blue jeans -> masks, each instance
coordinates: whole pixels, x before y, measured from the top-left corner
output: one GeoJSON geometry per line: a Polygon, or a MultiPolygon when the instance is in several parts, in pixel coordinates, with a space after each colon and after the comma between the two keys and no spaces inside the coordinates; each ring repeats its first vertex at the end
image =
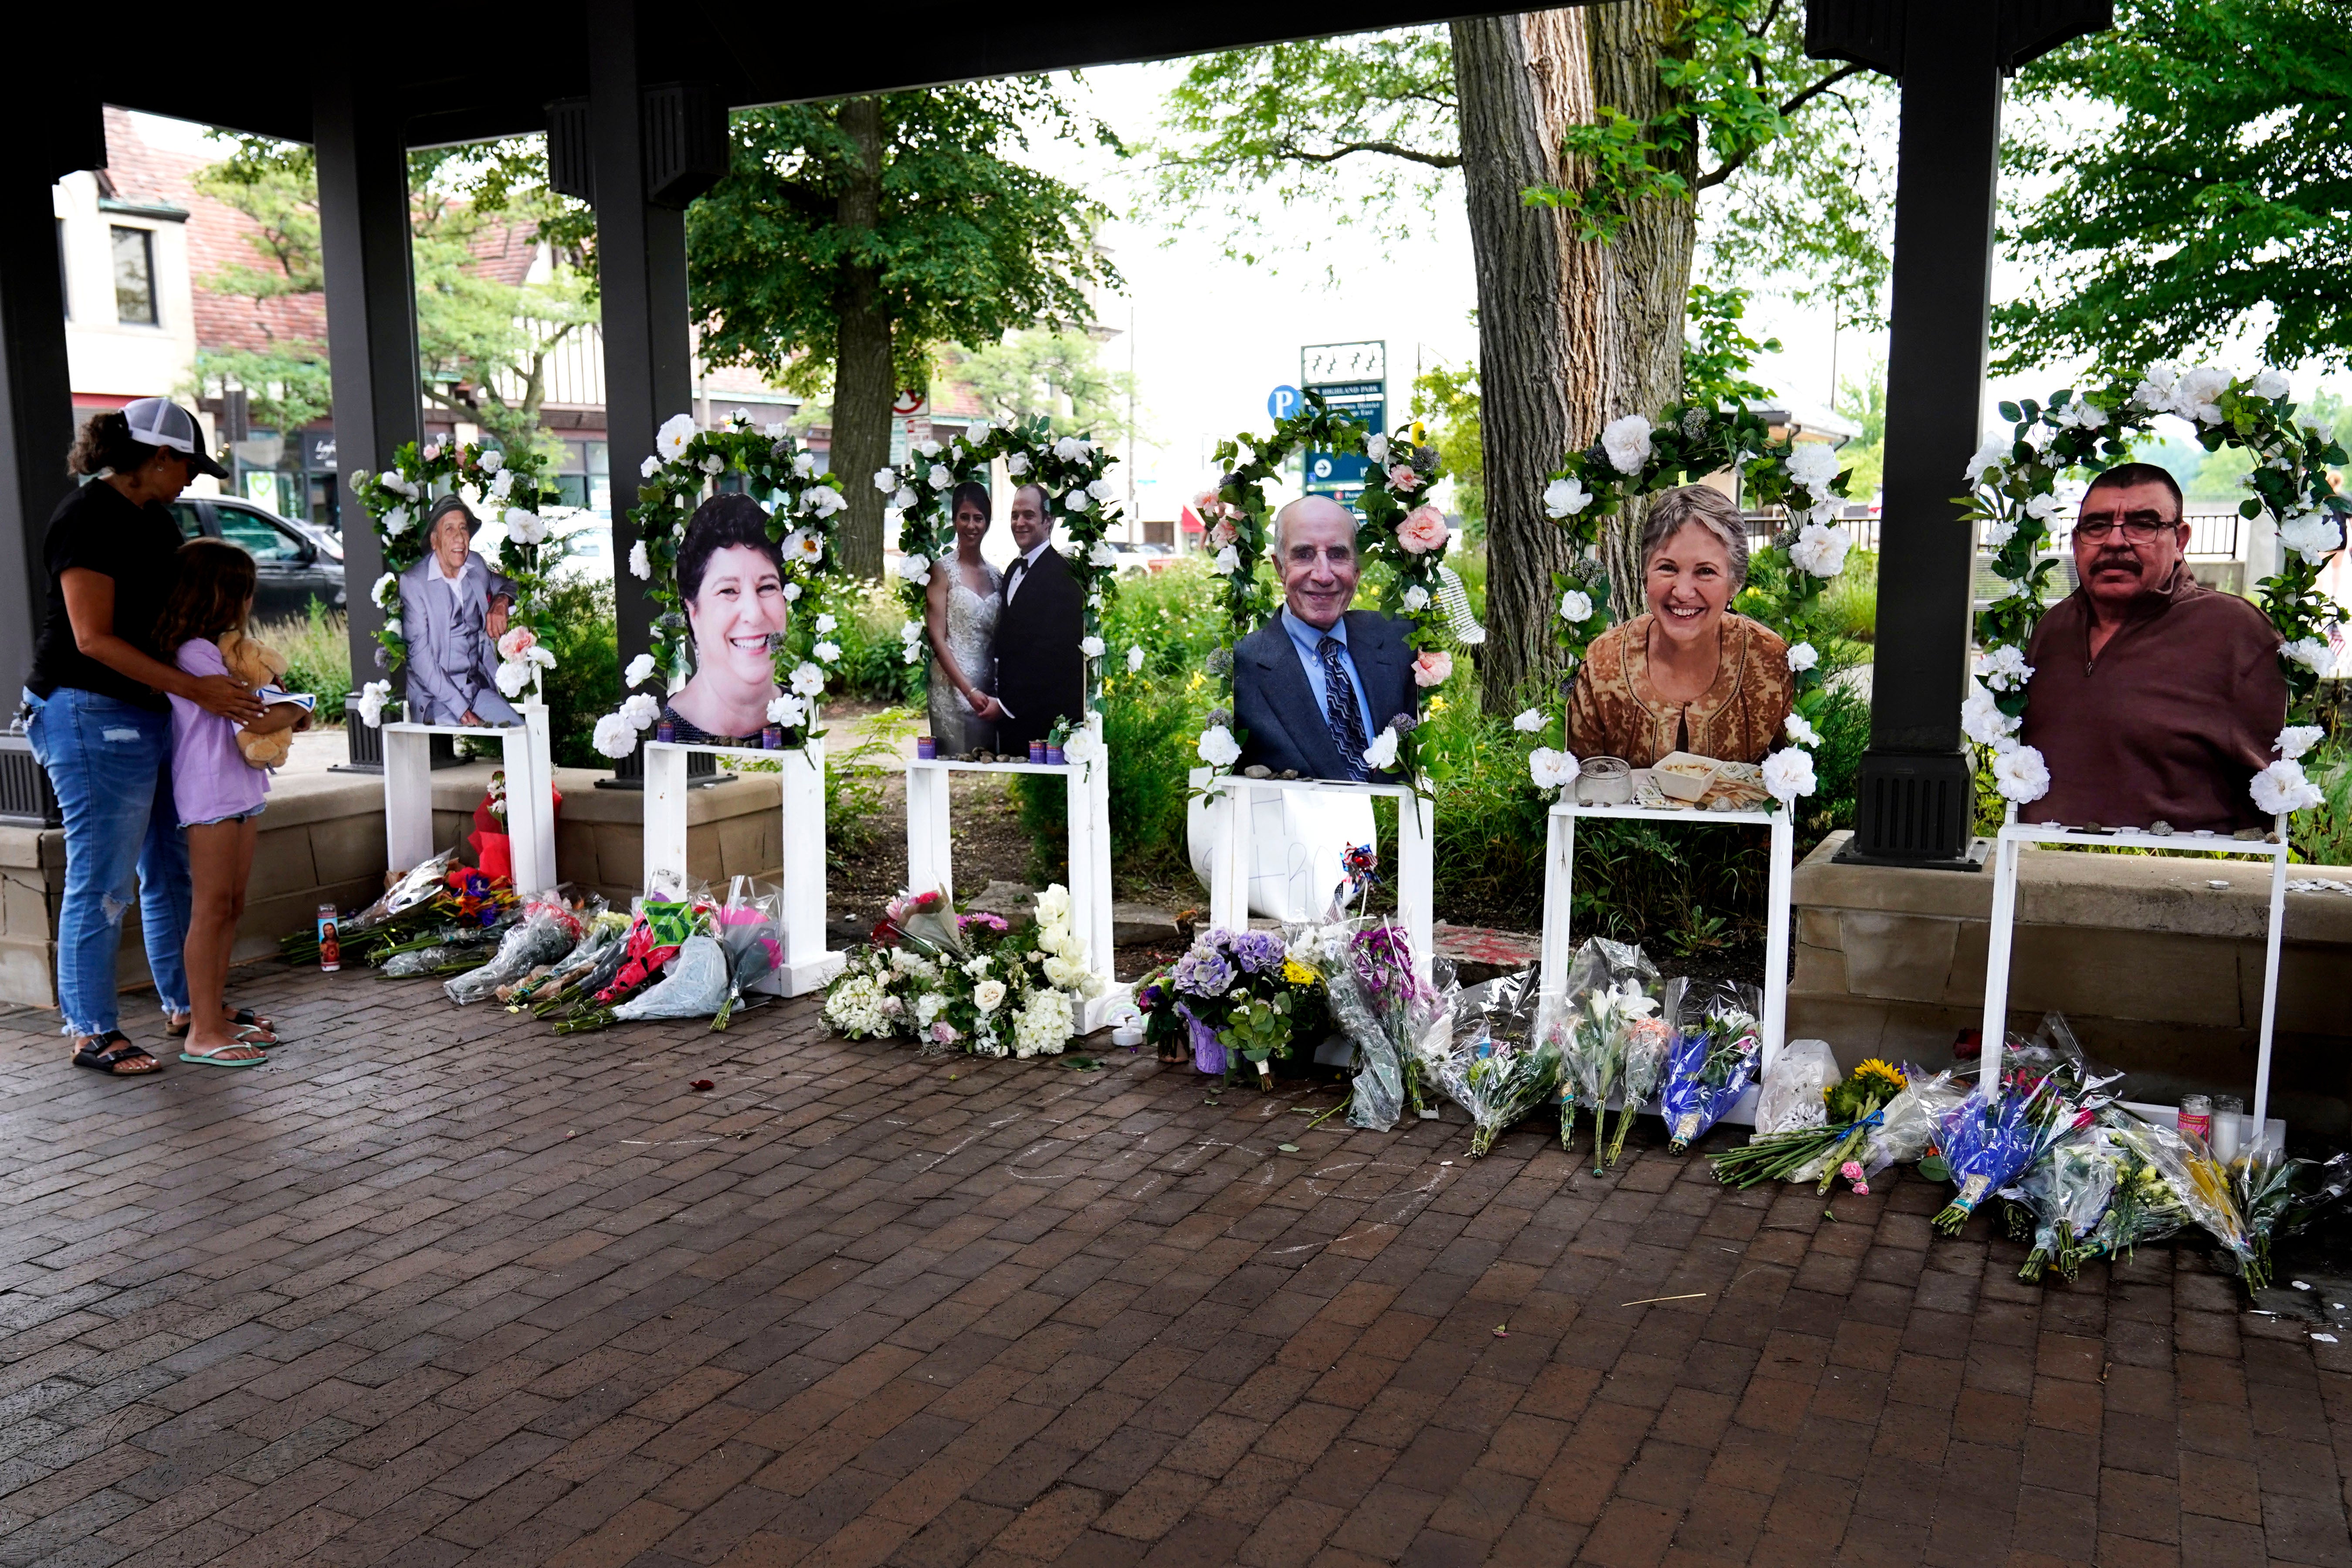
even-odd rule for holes
{"type": "Polygon", "coordinates": [[[46,700],[24,693],[32,710],[26,728],[31,750],[46,770],[63,815],[67,866],[58,938],[58,998],[67,1034],[98,1036],[118,1027],[116,962],[123,917],[137,899],[147,957],[160,1003],[167,1014],[186,1010],[188,992],[183,952],[190,915],[191,881],[185,837],[178,828],[171,778],[172,717],[79,689],[60,687],[46,700]]]}

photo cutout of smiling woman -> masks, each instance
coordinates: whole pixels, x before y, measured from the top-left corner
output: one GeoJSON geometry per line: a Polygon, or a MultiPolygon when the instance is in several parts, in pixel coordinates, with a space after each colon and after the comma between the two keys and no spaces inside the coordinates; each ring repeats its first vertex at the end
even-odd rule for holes
{"type": "Polygon", "coordinates": [[[790,606],[783,589],[780,546],[768,537],[769,518],[756,501],[742,494],[721,494],[700,504],[689,522],[677,564],[677,579],[687,617],[694,675],[663,710],[681,742],[694,744],[747,743],[756,748],[770,702],[778,695],[772,648],[785,626],[790,606]]]}

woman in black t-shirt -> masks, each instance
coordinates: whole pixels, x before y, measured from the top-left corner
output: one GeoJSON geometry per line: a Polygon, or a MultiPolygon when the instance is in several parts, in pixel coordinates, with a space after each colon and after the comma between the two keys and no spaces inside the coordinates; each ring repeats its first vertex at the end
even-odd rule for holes
{"type": "Polygon", "coordinates": [[[58,504],[43,547],[49,583],[47,605],[25,695],[25,730],[62,809],[68,864],[58,931],[58,995],[66,1031],[75,1039],[74,1064],[120,1077],[155,1072],[161,1064],[118,1028],[115,965],[121,921],[136,898],[151,973],[173,1032],[184,1029],[188,994],[182,952],[191,900],[188,858],[172,798],[170,695],[179,695],[241,725],[263,712],[255,694],[227,676],[195,678],[157,657],[151,635],[170,585],[181,535],[168,507],[197,473],[225,477],[207,455],[195,418],[166,399],[142,399],[88,421],[68,458],[70,469],[89,480],[58,504]]]}

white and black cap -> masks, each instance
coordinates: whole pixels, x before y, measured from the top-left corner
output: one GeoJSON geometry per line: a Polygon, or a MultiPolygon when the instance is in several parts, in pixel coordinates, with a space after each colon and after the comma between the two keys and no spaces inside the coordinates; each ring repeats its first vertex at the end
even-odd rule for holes
{"type": "Polygon", "coordinates": [[[195,472],[223,480],[229,475],[208,455],[200,424],[190,412],[167,398],[135,399],[122,409],[132,439],[144,445],[166,447],[188,456],[195,472]]]}

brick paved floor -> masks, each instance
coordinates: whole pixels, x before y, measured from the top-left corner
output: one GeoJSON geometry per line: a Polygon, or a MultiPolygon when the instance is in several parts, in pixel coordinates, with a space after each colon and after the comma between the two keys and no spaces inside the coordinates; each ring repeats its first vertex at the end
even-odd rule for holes
{"type": "Polygon", "coordinates": [[[449,1010],[423,984],[261,972],[244,987],[302,1038],[265,1072],[172,1068],[162,1085],[68,1072],[50,1038],[0,1033],[7,1194],[0,1252],[0,1564],[856,1564],[1808,1562],[2346,1563],[2352,1350],[2240,1311],[2193,1250],[2152,1249],[2071,1289],[2021,1287],[2008,1243],[1928,1240],[1939,1192],[1914,1181],[1866,1198],[1722,1193],[1699,1163],[1645,1148],[1612,1180],[1595,1182],[1530,1130],[1473,1165],[1455,1123],[1382,1137],[1320,1130],[1251,1091],[1206,1105],[1199,1079],[1121,1055],[1110,1071],[946,1059],[824,1038],[807,1005],[757,1012],[728,1037],[672,1025],[562,1041],[490,1012],[449,1010]]]}

